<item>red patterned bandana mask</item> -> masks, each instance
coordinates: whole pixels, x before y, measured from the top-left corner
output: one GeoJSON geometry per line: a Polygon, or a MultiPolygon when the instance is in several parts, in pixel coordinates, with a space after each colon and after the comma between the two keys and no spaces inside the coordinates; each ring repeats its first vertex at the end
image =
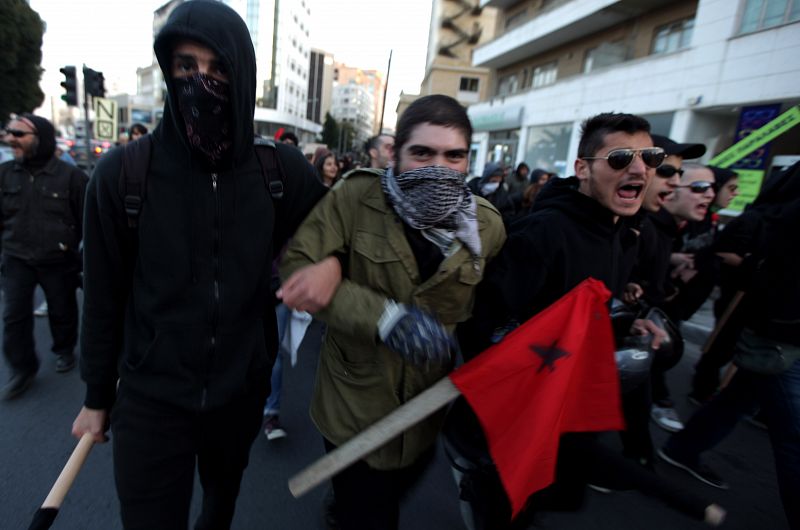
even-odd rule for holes
{"type": "Polygon", "coordinates": [[[199,73],[188,77],[179,77],[174,79],[177,91],[178,106],[184,121],[188,140],[193,150],[197,153],[213,168],[225,165],[229,158],[232,144],[230,84],[212,78],[204,74],[199,73]]]}

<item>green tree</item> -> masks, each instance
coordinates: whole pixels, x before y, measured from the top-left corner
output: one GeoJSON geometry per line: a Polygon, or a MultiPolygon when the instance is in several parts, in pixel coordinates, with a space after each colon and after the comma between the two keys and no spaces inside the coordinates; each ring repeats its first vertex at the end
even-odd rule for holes
{"type": "Polygon", "coordinates": [[[42,73],[41,62],[42,55],[41,48],[45,25],[37,13],[33,11],[25,0],[0,0],[0,43],[0,79],[4,80],[0,92],[0,123],[5,122],[11,113],[31,112],[43,103],[44,95],[39,85],[42,73]]]}
{"type": "Polygon", "coordinates": [[[328,148],[333,149],[338,145],[339,137],[339,127],[335,119],[328,113],[326,113],[323,125],[322,136],[322,142],[328,146],[328,148]]]}

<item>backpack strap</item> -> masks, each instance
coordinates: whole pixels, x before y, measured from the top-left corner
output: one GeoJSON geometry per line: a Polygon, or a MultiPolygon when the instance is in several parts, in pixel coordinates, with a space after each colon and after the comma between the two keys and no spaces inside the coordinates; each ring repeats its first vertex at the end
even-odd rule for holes
{"type": "Polygon", "coordinates": [[[119,179],[119,189],[126,215],[129,228],[136,228],[141,211],[145,196],[147,175],[149,167],[153,141],[152,135],[148,134],[132,142],[128,142],[123,148],[122,161],[119,179]]]}
{"type": "Polygon", "coordinates": [[[265,178],[265,184],[274,200],[279,200],[283,198],[284,190],[283,176],[277,156],[275,142],[271,139],[255,136],[254,141],[255,152],[262,170],[262,174],[265,178]]]}

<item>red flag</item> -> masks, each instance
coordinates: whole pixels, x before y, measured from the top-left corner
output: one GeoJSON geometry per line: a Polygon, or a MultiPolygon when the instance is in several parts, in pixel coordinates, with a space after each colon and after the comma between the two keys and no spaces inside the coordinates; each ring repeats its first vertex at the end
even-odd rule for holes
{"type": "Polygon", "coordinates": [[[276,132],[274,136],[274,139],[280,141],[281,136],[284,134],[285,130],[283,127],[280,127],[276,132]]]}
{"type": "Polygon", "coordinates": [[[531,494],[554,482],[559,436],[566,432],[616,430],[624,429],[618,376],[614,358],[614,340],[606,302],[611,295],[602,282],[589,278],[544,310],[506,336],[502,342],[492,347],[450,375],[452,381],[465,397],[479,419],[487,438],[489,449],[512,507],[513,516],[517,515],[531,494]]]}

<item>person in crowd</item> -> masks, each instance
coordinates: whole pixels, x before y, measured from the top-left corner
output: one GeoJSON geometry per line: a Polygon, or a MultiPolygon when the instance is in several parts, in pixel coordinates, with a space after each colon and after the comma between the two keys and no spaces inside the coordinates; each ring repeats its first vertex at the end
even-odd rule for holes
{"type": "MultiPolygon", "coordinates": [[[[631,310],[645,315],[651,308],[662,308],[664,303],[664,284],[668,275],[670,254],[674,235],[668,229],[672,221],[671,217],[661,209],[680,184],[683,160],[702,156],[706,152],[703,144],[677,143],[667,137],[653,134],[652,138],[655,146],[663,149],[666,155],[661,165],[655,169],[654,176],[646,190],[641,210],[632,219],[630,230],[636,233],[637,245],[632,276],[622,300],[632,305],[631,310]]],[[[649,425],[652,412],[651,384],[648,377],[644,383],[629,391],[623,398],[626,428],[621,434],[624,455],[634,460],[653,471],[655,452],[649,425]]],[[[655,351],[651,372],[664,372],[676,364],[681,359],[682,337],[671,337],[680,344],[655,351]]]]}
{"type": "Polygon", "coordinates": [[[339,168],[335,154],[327,150],[323,152],[317,153],[315,157],[314,167],[317,173],[319,179],[325,187],[330,188],[338,181],[340,177],[339,168]]]}
{"type": "Polygon", "coordinates": [[[512,176],[506,180],[507,188],[510,195],[515,196],[521,196],[530,183],[529,174],[529,166],[524,162],[518,163],[518,165],[512,176]]]}
{"type": "Polygon", "coordinates": [[[395,139],[392,135],[383,134],[370,137],[365,144],[365,151],[369,157],[369,168],[384,169],[390,164],[393,158],[393,152],[395,139]]]}
{"type": "Polygon", "coordinates": [[[548,182],[554,174],[551,173],[543,169],[538,168],[533,170],[530,174],[530,183],[538,183],[541,187],[548,182]]]}
{"type": "Polygon", "coordinates": [[[148,129],[143,124],[139,123],[135,123],[129,127],[128,136],[129,141],[134,141],[143,136],[148,134],[148,129]]]}
{"type": "Polygon", "coordinates": [[[44,118],[30,114],[22,114],[11,121],[5,130],[4,139],[13,150],[14,159],[0,165],[0,241],[2,245],[2,289],[4,298],[3,319],[3,354],[12,374],[0,394],[5,401],[21,396],[33,383],[40,363],[35,350],[34,338],[33,303],[36,286],[41,286],[48,304],[49,322],[53,340],[52,351],[55,356],[55,371],[68,372],[75,366],[74,350],[78,339],[78,311],[76,294],[81,267],[78,249],[82,239],[84,197],[88,176],[78,168],[59,159],[55,154],[56,143],[54,126],[44,118]]]}
{"type": "Polygon", "coordinates": [[[666,462],[683,470],[704,483],[719,488],[728,487],[724,480],[702,461],[701,455],[714,447],[730,433],[742,417],[758,406],[766,419],[774,454],[779,490],[790,529],[800,528],[800,506],[797,501],[800,497],[800,325],[800,305],[796,302],[800,297],[797,269],[800,258],[796,230],[800,223],[800,163],[796,163],[782,174],[767,183],[753,204],[724,230],[721,236],[735,238],[741,254],[747,256],[742,260],[739,287],[744,293],[737,319],[738,339],[734,361],[739,367],[730,383],[692,416],[683,430],[671,436],[659,454],[666,462]],[[769,358],[768,351],[778,363],[769,369],[764,359],[769,358]]]}
{"type": "MultiPolygon", "coordinates": [[[[627,226],[619,219],[633,216],[640,208],[656,167],[661,164],[665,156],[663,149],[653,146],[649,123],[643,118],[628,114],[605,113],[584,121],[575,168],[576,176],[548,183],[537,196],[532,213],[513,225],[503,250],[488,269],[485,278],[478,288],[473,317],[458,328],[460,342],[465,359],[470,359],[500,339],[499,330],[509,330],[541,311],[588,277],[600,279],[616,297],[621,298],[631,271],[622,265],[626,250],[620,236],[627,226]]],[[[536,494],[532,506],[547,506],[541,499],[559,498],[558,504],[580,505],[587,480],[593,479],[594,434],[579,433],[562,436],[558,459],[556,484],[536,494]]],[[[474,528],[496,529],[507,528],[510,520],[510,508],[494,468],[478,466],[476,472],[462,475],[459,485],[465,519],[474,528]]],[[[451,410],[445,431],[453,460],[480,453],[481,434],[475,432],[476,422],[464,399],[459,399],[451,410]]],[[[629,334],[653,334],[652,345],[656,349],[665,335],[647,321],[635,320],[629,334]]]]}
{"type": "MultiPolygon", "coordinates": [[[[196,0],[176,6],[155,39],[154,50],[168,88],[162,119],[153,133],[145,193],[135,231],[129,225],[119,186],[124,147],[110,151],[99,162],[86,192],[84,259],[84,303],[81,336],[81,375],[86,384],[85,402],[71,428],[76,438],[90,432],[95,442],[104,442],[111,423],[115,480],[123,526],[129,529],[186,528],[196,471],[203,489],[201,508],[194,529],[229,528],[251,445],[260,429],[272,364],[277,351],[276,324],[270,277],[273,250],[280,248],[325,191],[299,150],[277,142],[274,153],[284,174],[282,198],[274,198],[255,152],[253,121],[256,97],[256,59],[247,25],[233,9],[218,1],[196,0]]],[[[310,270],[310,281],[323,280],[327,267],[339,268],[334,258],[310,270]]]]}
{"type": "Polygon", "coordinates": [[[507,226],[514,218],[516,209],[509,193],[504,186],[504,181],[505,169],[500,163],[494,162],[486,163],[483,174],[479,179],[473,179],[470,183],[470,187],[474,193],[487,199],[501,214],[507,226]]]}
{"type": "MultiPolygon", "coordinates": [[[[642,281],[646,294],[644,298],[649,304],[662,308],[676,325],[690,316],[681,308],[687,286],[697,273],[695,254],[690,252],[674,252],[675,242],[680,239],[680,230],[692,221],[698,222],[704,219],[714,200],[713,173],[706,166],[686,162],[682,168],[680,183],[664,203],[662,210],[649,217],[652,227],[643,226],[642,244],[646,247],[639,268],[647,279],[642,281]],[[665,260],[669,262],[670,267],[663,279],[659,280],[665,260]],[[673,253],[668,253],[666,249],[668,244],[673,244],[673,253]],[[651,271],[646,270],[651,263],[651,271]]],[[[656,425],[670,432],[676,432],[683,428],[683,424],[676,410],[666,382],[665,373],[677,364],[681,357],[662,359],[656,356],[651,378],[653,406],[651,410],[651,416],[656,425]]]]}
{"type": "MultiPolygon", "coordinates": [[[[393,162],[386,170],[365,169],[349,173],[346,184],[334,187],[298,229],[283,260],[282,276],[332,255],[343,256],[343,279],[330,304],[315,315],[327,325],[311,407],[311,417],[324,438],[326,451],[333,450],[446,375],[454,366],[450,335],[456,324],[469,318],[476,284],[481,280],[486,263],[500,250],[506,235],[498,212],[485,199],[473,195],[465,183],[472,126],[465,110],[454,98],[433,94],[416,100],[398,119],[393,162]]],[[[430,463],[443,415],[440,411],[332,478],[335,516],[341,528],[397,528],[400,501],[430,463]]],[[[287,279],[281,293],[284,297],[296,287],[287,279]]]]}
{"type": "Polygon", "coordinates": [[[283,133],[280,137],[280,142],[288,144],[298,148],[299,142],[298,138],[293,132],[288,131],[283,133]]]}

